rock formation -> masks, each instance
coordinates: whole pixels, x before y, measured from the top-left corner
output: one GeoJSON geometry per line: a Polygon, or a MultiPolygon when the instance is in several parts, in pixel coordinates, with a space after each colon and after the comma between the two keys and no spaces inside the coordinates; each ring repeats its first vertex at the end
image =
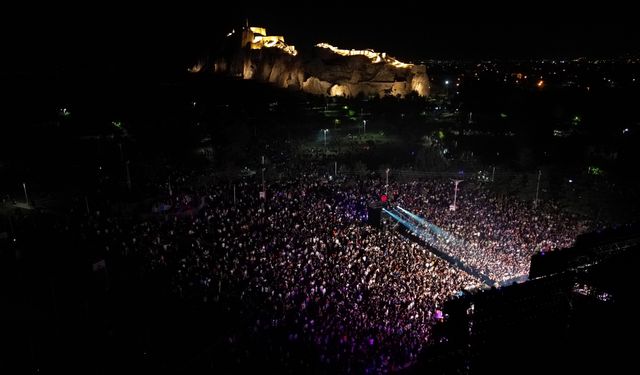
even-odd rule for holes
{"type": "Polygon", "coordinates": [[[325,43],[316,44],[312,50],[305,54],[298,52],[294,46],[286,44],[283,36],[268,36],[265,28],[255,27],[246,27],[239,36],[233,31],[227,35],[231,46],[226,48],[223,53],[213,59],[213,66],[206,66],[200,61],[188,71],[195,73],[211,71],[272,83],[280,87],[298,89],[312,94],[353,97],[360,95],[370,96],[374,95],[383,96],[387,95],[405,96],[414,91],[420,96],[428,96],[430,88],[425,66],[403,63],[388,55],[370,50],[344,50],[325,43]]]}

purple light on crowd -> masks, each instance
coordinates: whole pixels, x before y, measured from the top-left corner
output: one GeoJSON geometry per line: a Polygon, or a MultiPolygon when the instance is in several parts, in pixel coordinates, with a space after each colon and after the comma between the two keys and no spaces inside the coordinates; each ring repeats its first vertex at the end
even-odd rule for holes
{"type": "Polygon", "coordinates": [[[435,313],[434,318],[438,320],[444,319],[443,318],[443,314],[441,310],[435,310],[435,313]]]}

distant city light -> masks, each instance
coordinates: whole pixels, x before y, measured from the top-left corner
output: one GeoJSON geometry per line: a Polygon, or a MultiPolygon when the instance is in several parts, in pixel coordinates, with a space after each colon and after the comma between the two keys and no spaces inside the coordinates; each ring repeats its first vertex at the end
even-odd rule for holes
{"type": "Polygon", "coordinates": [[[542,88],[544,85],[544,80],[539,80],[537,84],[537,87],[542,88]]]}
{"type": "Polygon", "coordinates": [[[449,80],[445,80],[445,85],[449,85],[449,80]]]}

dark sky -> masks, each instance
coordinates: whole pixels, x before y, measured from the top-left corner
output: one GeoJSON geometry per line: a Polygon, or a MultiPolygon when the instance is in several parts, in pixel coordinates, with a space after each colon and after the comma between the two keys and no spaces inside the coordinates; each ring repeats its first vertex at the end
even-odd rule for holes
{"type": "Polygon", "coordinates": [[[235,26],[241,26],[247,17],[252,25],[266,27],[271,34],[284,35],[287,42],[299,46],[325,41],[344,48],[371,48],[386,52],[404,61],[434,58],[489,58],[558,57],[582,55],[606,56],[640,52],[640,28],[628,19],[616,20],[607,16],[599,17],[557,16],[552,19],[543,14],[516,12],[489,16],[471,11],[455,11],[455,7],[444,10],[402,3],[396,8],[371,7],[354,10],[326,6],[322,3],[307,2],[298,9],[283,8],[275,5],[236,10],[212,10],[182,3],[179,7],[166,6],[158,13],[156,8],[148,9],[105,8],[75,9],[66,12],[58,9],[33,15],[24,10],[4,13],[0,37],[4,50],[0,71],[4,74],[35,70],[47,72],[90,71],[160,71],[184,68],[219,38],[235,26]],[[312,13],[306,7],[317,7],[312,13]]]}

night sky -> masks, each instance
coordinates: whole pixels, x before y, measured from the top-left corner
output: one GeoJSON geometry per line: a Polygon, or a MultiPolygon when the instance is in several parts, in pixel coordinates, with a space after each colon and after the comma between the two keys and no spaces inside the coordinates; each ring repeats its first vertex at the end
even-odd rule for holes
{"type": "Polygon", "coordinates": [[[1,36],[7,57],[0,62],[2,74],[37,72],[64,74],[71,72],[89,73],[99,71],[106,73],[128,71],[165,72],[184,69],[213,46],[219,38],[248,19],[251,25],[266,27],[271,35],[284,35],[287,42],[299,48],[323,41],[345,48],[370,48],[386,52],[402,60],[414,61],[433,58],[517,58],[540,57],[606,56],[640,52],[640,28],[628,19],[616,20],[609,16],[584,18],[576,15],[550,17],[534,10],[507,13],[503,15],[438,9],[404,3],[396,8],[367,8],[363,6],[356,10],[327,6],[312,12],[306,10],[311,4],[294,11],[291,7],[265,6],[261,9],[211,10],[194,6],[185,10],[184,5],[159,9],[102,8],[63,10],[58,9],[33,15],[24,11],[5,12],[1,36]]]}

